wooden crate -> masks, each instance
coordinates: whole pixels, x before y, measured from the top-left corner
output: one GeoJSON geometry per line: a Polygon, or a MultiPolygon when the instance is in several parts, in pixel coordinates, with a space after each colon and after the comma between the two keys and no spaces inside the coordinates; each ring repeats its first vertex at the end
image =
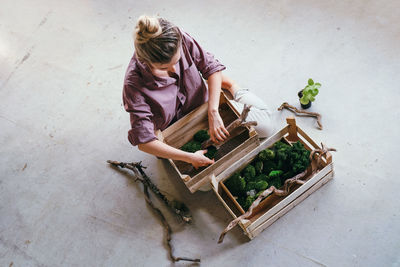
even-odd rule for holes
{"type": "MultiPolygon", "coordinates": [[[[231,165],[238,161],[259,145],[259,139],[255,130],[251,127],[238,127],[230,134],[230,138],[220,145],[215,156],[215,163],[209,166],[200,168],[196,170],[188,163],[180,161],[169,160],[169,161],[190,191],[193,193],[203,186],[209,184],[211,175],[217,175],[231,165]]],[[[208,129],[208,103],[205,103],[163,131],[158,133],[158,139],[175,148],[179,148],[192,139],[194,134],[201,129],[208,129]]],[[[231,104],[224,93],[222,93],[220,99],[219,112],[226,126],[241,116],[231,104]]]]}
{"type": "MultiPolygon", "coordinates": [[[[327,153],[323,158],[323,168],[315,174],[306,176],[306,182],[302,185],[295,186],[286,197],[280,197],[273,195],[269,196],[261,202],[259,206],[253,211],[253,215],[246,219],[240,221],[239,224],[247,236],[252,239],[291,209],[323,185],[333,178],[333,166],[331,154],[327,153]]],[[[303,143],[308,150],[317,149],[321,148],[302,130],[296,124],[294,118],[287,118],[288,125],[278,132],[260,144],[260,145],[234,164],[226,168],[222,173],[213,175],[211,178],[212,187],[219,200],[231,215],[235,219],[244,213],[243,209],[240,206],[234,199],[225,186],[224,181],[228,179],[232,174],[242,169],[251,162],[258,154],[262,150],[270,147],[276,142],[283,138],[289,142],[294,142],[299,141],[303,143]]]]}

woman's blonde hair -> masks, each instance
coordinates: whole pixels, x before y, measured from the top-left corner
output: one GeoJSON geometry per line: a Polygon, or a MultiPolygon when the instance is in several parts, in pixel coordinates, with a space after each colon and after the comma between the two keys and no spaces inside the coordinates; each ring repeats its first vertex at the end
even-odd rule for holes
{"type": "Polygon", "coordinates": [[[164,64],[169,63],[180,47],[181,37],[177,27],[171,23],[164,19],[143,15],[138,18],[134,33],[134,42],[136,54],[139,60],[149,63],[159,63],[164,64]]]}

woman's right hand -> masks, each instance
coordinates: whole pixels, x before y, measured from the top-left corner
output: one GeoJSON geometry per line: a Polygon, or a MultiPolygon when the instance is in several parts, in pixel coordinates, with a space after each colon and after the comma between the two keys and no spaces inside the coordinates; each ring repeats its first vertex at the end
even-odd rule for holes
{"type": "Polygon", "coordinates": [[[215,161],[210,159],[203,155],[208,152],[206,151],[208,150],[199,150],[192,154],[189,160],[192,165],[197,169],[200,167],[209,165],[214,163],[215,161]]]}

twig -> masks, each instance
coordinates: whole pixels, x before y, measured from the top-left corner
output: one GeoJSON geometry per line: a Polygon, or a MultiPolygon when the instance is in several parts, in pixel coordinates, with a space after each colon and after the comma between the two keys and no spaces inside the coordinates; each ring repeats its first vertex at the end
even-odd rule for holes
{"type": "Polygon", "coordinates": [[[165,236],[166,244],[168,248],[169,254],[170,259],[174,262],[181,261],[200,262],[200,259],[195,259],[184,257],[174,257],[174,249],[171,243],[172,237],[172,232],[171,228],[161,210],[157,208],[151,200],[148,188],[152,190],[154,194],[161,198],[161,200],[171,208],[170,202],[159,190],[145,173],[143,169],[145,167],[141,165],[141,162],[135,163],[127,163],[115,161],[108,160],[107,162],[115,166],[129,169],[133,171],[135,175],[135,181],[139,181],[143,184],[144,188],[144,194],[146,202],[153,210],[159,217],[164,227],[165,231],[165,236]]]}
{"type": "MultiPolygon", "coordinates": [[[[253,209],[257,207],[264,198],[271,194],[274,194],[278,196],[286,196],[290,194],[290,189],[293,185],[298,184],[303,184],[306,182],[300,179],[305,177],[307,173],[307,169],[291,178],[286,180],[283,187],[283,190],[278,189],[273,186],[270,187],[261,193],[258,197],[252,204],[246,213],[243,214],[235,219],[231,221],[221,234],[219,238],[218,243],[222,243],[225,235],[229,231],[237,225],[241,220],[246,219],[252,215],[253,209]]],[[[322,167],[321,162],[321,158],[325,155],[330,151],[337,151],[333,148],[328,148],[323,144],[321,142],[322,149],[317,149],[313,150],[310,154],[310,161],[315,160],[315,155],[317,155],[317,163],[315,167],[312,167],[311,174],[309,175],[314,175],[322,167]]]]}
{"type": "MultiPolygon", "coordinates": [[[[235,129],[239,127],[254,126],[258,125],[256,121],[245,122],[246,119],[250,110],[251,106],[249,106],[245,105],[241,114],[240,117],[231,123],[226,127],[226,130],[230,133],[235,129]]],[[[202,143],[202,148],[204,149],[215,143],[210,139],[208,139],[202,143]]]]}
{"type": "Polygon", "coordinates": [[[150,196],[148,190],[148,186],[144,183],[143,182],[144,187],[144,191],[145,199],[147,203],[159,217],[161,220],[165,230],[165,238],[167,245],[170,257],[173,262],[181,261],[200,262],[200,259],[193,259],[185,257],[175,257],[173,251],[174,251],[173,247],[171,243],[172,237],[172,232],[171,228],[162,212],[156,207],[155,207],[153,202],[151,201],[150,196]]]}
{"type": "Polygon", "coordinates": [[[295,115],[299,116],[314,117],[317,119],[317,120],[318,127],[321,131],[323,128],[321,121],[322,115],[318,113],[314,112],[310,112],[302,110],[300,110],[295,107],[290,105],[286,102],[284,102],[278,109],[280,112],[283,108],[287,109],[292,112],[296,114],[295,115]]]}
{"type": "Polygon", "coordinates": [[[316,149],[312,151],[311,151],[310,155],[310,159],[312,160],[317,156],[317,160],[316,164],[318,170],[319,169],[323,166],[321,166],[322,162],[322,156],[326,155],[329,151],[338,151],[334,148],[330,148],[326,147],[322,142],[321,144],[321,149],[316,149]]]}
{"type": "Polygon", "coordinates": [[[186,223],[192,223],[192,217],[189,210],[186,205],[182,202],[175,200],[169,200],[165,195],[161,193],[157,186],[153,183],[143,170],[145,167],[141,165],[141,162],[133,163],[127,163],[115,161],[108,160],[107,162],[113,165],[113,166],[130,169],[132,171],[136,174],[136,179],[140,179],[142,183],[147,185],[156,196],[161,200],[177,215],[186,223]],[[143,178],[138,177],[140,172],[140,174],[143,178]]]}

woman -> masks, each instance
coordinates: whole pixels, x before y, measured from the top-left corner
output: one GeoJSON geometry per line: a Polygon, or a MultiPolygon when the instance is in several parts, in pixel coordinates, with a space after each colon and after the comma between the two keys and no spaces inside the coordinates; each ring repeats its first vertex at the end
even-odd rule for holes
{"type": "Polygon", "coordinates": [[[191,164],[196,168],[211,164],[215,162],[204,156],[206,149],[193,153],[185,152],[170,146],[158,140],[155,134],[156,129],[163,130],[197,107],[208,101],[209,135],[214,142],[221,142],[229,136],[218,111],[220,92],[221,87],[228,90],[234,96],[239,91],[237,85],[221,72],[226,68],[209,53],[203,50],[199,44],[188,34],[182,31],[165,19],[146,16],[142,16],[138,19],[134,34],[135,52],[127,69],[124,83],[123,100],[126,111],[130,113],[130,117],[132,129],[128,132],[128,138],[132,145],[137,145],[140,150],[154,155],[158,157],[184,161],[191,164]],[[207,80],[208,90],[206,85],[203,78],[207,80]]]}

